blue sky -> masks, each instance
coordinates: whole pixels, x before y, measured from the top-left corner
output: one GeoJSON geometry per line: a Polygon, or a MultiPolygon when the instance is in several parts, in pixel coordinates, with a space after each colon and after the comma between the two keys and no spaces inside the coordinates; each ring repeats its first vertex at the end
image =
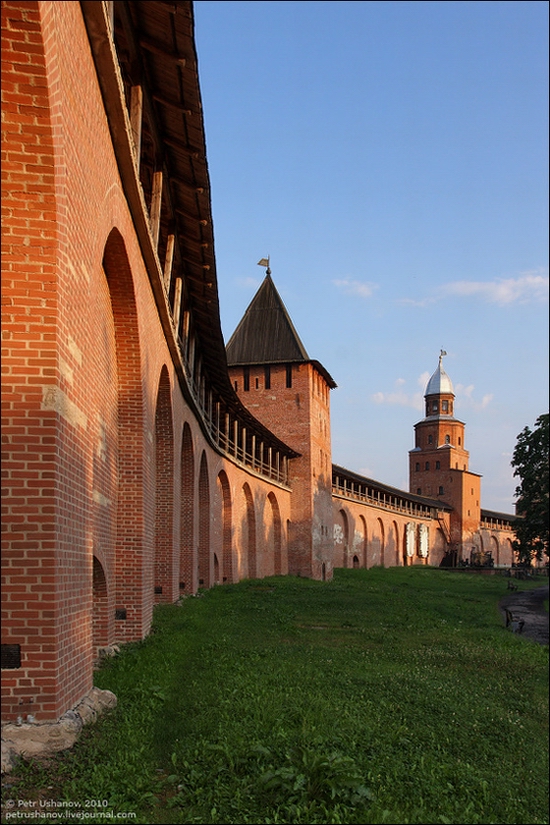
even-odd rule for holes
{"type": "Polygon", "coordinates": [[[443,363],[456,389],[455,415],[465,423],[471,470],[482,474],[482,507],[512,513],[516,483],[509,463],[520,431],[548,409],[548,8],[547,2],[318,2],[195,1],[195,26],[211,183],[218,282],[223,332],[227,342],[265,275],[256,262],[270,255],[272,276],[310,357],[321,361],[339,386],[331,393],[332,461],[401,489],[408,489],[408,452],[413,446],[414,424],[423,417],[422,395],[443,347],[448,354],[443,363]]]}

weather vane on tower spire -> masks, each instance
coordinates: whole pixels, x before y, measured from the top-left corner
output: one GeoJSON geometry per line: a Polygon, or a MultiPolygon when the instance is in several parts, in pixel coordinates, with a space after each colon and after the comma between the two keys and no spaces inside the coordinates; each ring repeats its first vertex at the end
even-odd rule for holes
{"type": "Polygon", "coordinates": [[[440,350],[439,363],[441,367],[442,362],[442,358],[447,355],[447,352],[443,349],[441,348],[440,350]]]}
{"type": "Polygon", "coordinates": [[[269,264],[269,255],[267,258],[263,258],[259,260],[257,265],[259,265],[265,267],[266,267],[266,274],[270,276],[271,272],[269,264]]]}

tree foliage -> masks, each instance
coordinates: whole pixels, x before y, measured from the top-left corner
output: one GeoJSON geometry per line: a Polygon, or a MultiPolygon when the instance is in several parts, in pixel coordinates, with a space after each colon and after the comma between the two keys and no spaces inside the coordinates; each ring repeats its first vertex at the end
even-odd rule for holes
{"type": "Polygon", "coordinates": [[[533,430],[527,427],[519,434],[511,463],[514,468],[514,475],[521,479],[521,483],[516,489],[516,512],[524,517],[516,522],[515,527],[517,539],[514,543],[514,548],[518,553],[521,562],[530,563],[534,559],[541,560],[549,555],[549,414],[544,414],[537,419],[533,430]]]}

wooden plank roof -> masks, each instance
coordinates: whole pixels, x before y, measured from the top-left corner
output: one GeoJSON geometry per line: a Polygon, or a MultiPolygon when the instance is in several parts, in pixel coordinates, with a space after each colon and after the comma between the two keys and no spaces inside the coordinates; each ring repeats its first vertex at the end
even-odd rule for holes
{"type": "Polygon", "coordinates": [[[270,274],[267,274],[262,284],[246,310],[241,320],[227,345],[227,360],[229,366],[250,365],[262,365],[288,363],[312,363],[323,376],[331,388],[337,387],[334,380],[319,362],[311,360],[293,324],[289,314],[274,284],[270,274]]]}

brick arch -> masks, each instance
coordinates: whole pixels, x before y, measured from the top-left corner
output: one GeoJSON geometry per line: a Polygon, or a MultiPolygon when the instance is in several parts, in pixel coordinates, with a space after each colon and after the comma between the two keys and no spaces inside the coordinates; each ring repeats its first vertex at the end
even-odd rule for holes
{"type": "Polygon", "coordinates": [[[230,485],[226,473],[222,470],[218,475],[218,481],[219,489],[221,493],[222,517],[222,581],[234,582],[233,565],[232,536],[232,506],[230,485]]]}
{"type": "Polygon", "coordinates": [[[490,543],[489,550],[492,554],[494,563],[497,568],[500,564],[500,548],[498,539],[495,535],[491,535],[490,539],[490,543]]]}
{"type": "Polygon", "coordinates": [[[340,509],[335,520],[334,531],[335,558],[339,560],[338,566],[342,565],[345,569],[348,565],[349,531],[349,523],[347,515],[344,509],[340,509]]]}
{"type": "Polygon", "coordinates": [[[506,538],[503,543],[502,551],[500,555],[500,564],[504,566],[512,566],[514,562],[514,552],[512,542],[510,538],[506,538]]]}
{"type": "Polygon", "coordinates": [[[92,633],[92,640],[94,656],[97,656],[98,648],[108,646],[110,639],[110,617],[108,591],[107,581],[103,566],[95,554],[93,557],[93,564],[92,633]]]}
{"type": "Polygon", "coordinates": [[[394,519],[392,522],[392,536],[393,540],[394,562],[395,566],[399,566],[401,562],[400,552],[399,528],[397,523],[394,519]]]}
{"type": "Polygon", "coordinates": [[[447,542],[444,534],[441,528],[439,526],[435,531],[435,538],[430,550],[429,559],[429,564],[433,566],[441,566],[447,552],[447,542]]]}
{"type": "Polygon", "coordinates": [[[153,590],[152,525],[154,521],[146,505],[150,492],[146,469],[145,417],[142,378],[141,350],[136,302],[132,275],[124,241],[118,229],[114,228],[110,233],[104,248],[103,265],[109,289],[115,332],[117,373],[118,453],[118,486],[117,531],[115,551],[115,572],[117,617],[116,628],[117,639],[126,640],[141,638],[149,631],[152,618],[153,590]]]}
{"type": "Polygon", "coordinates": [[[366,519],[360,514],[358,521],[361,528],[361,534],[362,538],[360,552],[361,550],[361,566],[365,568],[367,567],[368,540],[367,525],[366,519]]]}
{"type": "Polygon", "coordinates": [[[210,497],[208,464],[205,451],[203,451],[201,456],[199,473],[198,496],[199,517],[198,534],[198,568],[199,586],[204,587],[209,587],[211,583],[210,542],[210,497]]]}
{"type": "Polygon", "coordinates": [[[275,575],[281,575],[282,571],[282,534],[280,510],[278,502],[274,492],[269,492],[267,499],[271,507],[272,517],[273,541],[272,540],[273,552],[273,567],[275,575]]]}
{"type": "Polygon", "coordinates": [[[155,565],[154,574],[154,599],[156,603],[176,601],[178,593],[178,559],[174,549],[173,511],[174,501],[174,445],[173,422],[170,380],[166,364],[162,368],[158,386],[155,416],[155,529],[154,552],[155,565]]]}
{"type": "Polygon", "coordinates": [[[183,428],[180,465],[181,489],[180,517],[181,521],[180,538],[180,575],[179,590],[187,594],[196,592],[197,582],[197,565],[194,548],[194,515],[195,501],[194,478],[195,478],[193,441],[190,426],[186,421],[183,428]]]}
{"type": "Polygon", "coordinates": [[[381,518],[376,518],[373,523],[371,535],[371,551],[370,556],[371,566],[382,565],[384,564],[384,545],[385,533],[384,524],[381,518]]]}
{"type": "Polygon", "coordinates": [[[254,501],[249,484],[245,483],[243,486],[242,491],[245,501],[246,515],[244,525],[243,534],[244,554],[247,560],[247,572],[249,578],[256,578],[258,574],[257,565],[256,517],[254,501]]]}

